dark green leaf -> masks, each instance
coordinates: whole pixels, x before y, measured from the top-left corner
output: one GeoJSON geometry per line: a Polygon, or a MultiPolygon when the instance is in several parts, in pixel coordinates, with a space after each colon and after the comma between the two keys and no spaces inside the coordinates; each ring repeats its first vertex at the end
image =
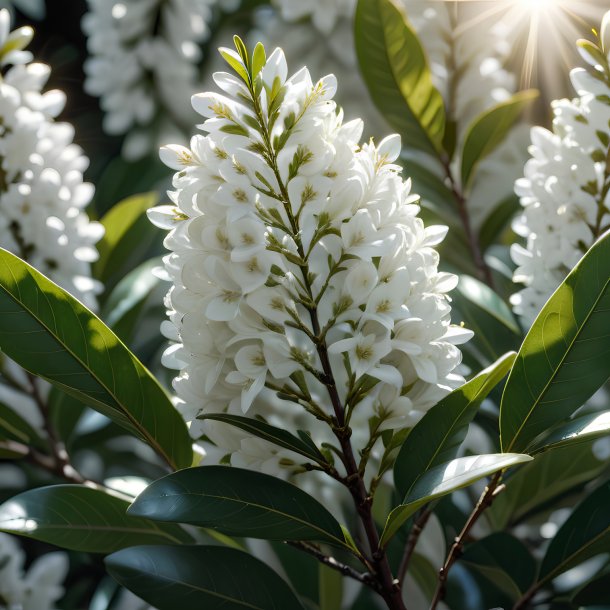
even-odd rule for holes
{"type": "Polygon", "coordinates": [[[45,379],[107,416],[146,442],[174,468],[189,466],[192,462],[191,442],[186,426],[163,389],[152,375],[106,326],[77,300],[26,263],[7,251],[0,249],[0,347],[6,354],[28,371],[45,379]]]}
{"type": "Polygon", "coordinates": [[[505,377],[513,363],[516,354],[510,352],[493,365],[480,373],[470,381],[447,396],[431,409],[413,429],[403,444],[395,462],[394,471],[395,488],[402,497],[406,497],[418,479],[432,468],[448,462],[456,457],[459,448],[466,435],[468,428],[480,405],[494,387],[505,377]]]}
{"type": "Polygon", "coordinates": [[[541,583],[547,582],[588,559],[602,553],[610,552],[610,495],[610,483],[606,483],[583,500],[559,530],[548,547],[542,563],[538,580],[541,583]]]}
{"type": "Polygon", "coordinates": [[[140,494],[130,509],[128,513],[158,520],[187,523],[217,530],[228,535],[278,540],[318,540],[341,546],[346,546],[341,526],[324,506],[296,486],[270,475],[228,466],[206,466],[181,470],[156,481],[140,494]]]}
{"type": "Polygon", "coordinates": [[[604,468],[604,461],[595,457],[590,442],[585,445],[566,446],[536,456],[535,460],[505,478],[506,488],[494,501],[493,505],[484,514],[496,529],[503,529],[541,511],[557,502],[557,499],[569,492],[578,489],[601,473],[604,468]]]}
{"type": "Polygon", "coordinates": [[[129,502],[99,490],[77,485],[57,485],[29,490],[14,497],[0,505],[0,531],[16,534],[72,550],[99,553],[109,553],[132,545],[157,543],[174,544],[193,541],[180,527],[173,524],[160,524],[150,520],[126,515],[129,502]]]}
{"type": "Polygon", "coordinates": [[[129,273],[118,283],[103,305],[100,316],[111,329],[126,343],[130,342],[137,330],[137,322],[153,289],[158,285],[160,280],[152,273],[154,268],[162,265],[161,259],[155,258],[145,262],[129,273]]]}
{"type": "Polygon", "coordinates": [[[109,210],[101,220],[105,228],[105,234],[97,246],[100,255],[98,260],[93,266],[94,276],[102,281],[108,289],[109,284],[114,284],[136,265],[140,262],[155,241],[161,241],[161,232],[147,219],[146,210],[158,204],[158,194],[154,192],[130,197],[118,203],[109,210]]]}
{"type": "Polygon", "coordinates": [[[340,572],[320,563],[319,568],[319,596],[320,602],[319,606],[320,610],[336,610],[342,607],[343,589],[343,578],[340,572]]]}
{"type": "Polygon", "coordinates": [[[467,546],[460,560],[467,566],[476,570],[499,588],[513,600],[519,599],[529,588],[535,580],[537,567],[536,562],[524,544],[516,538],[506,533],[499,532],[490,535],[467,546]]]}
{"type": "Polygon", "coordinates": [[[463,188],[467,187],[472,179],[474,170],[477,164],[494,151],[504,140],[526,106],[538,96],[538,92],[534,90],[516,92],[509,100],[500,103],[484,112],[475,119],[469,127],[466,134],[462,154],[462,166],[461,173],[463,188]]]}
{"type": "Polygon", "coordinates": [[[459,489],[466,487],[483,478],[497,472],[532,460],[529,455],[504,453],[498,454],[477,455],[459,458],[431,469],[418,479],[400,505],[390,513],[382,537],[381,542],[384,546],[389,540],[407,520],[412,515],[421,507],[435,499],[451,493],[459,489]]]}
{"type": "Polygon", "coordinates": [[[45,448],[45,443],[31,425],[17,414],[12,408],[0,403],[0,440],[10,440],[40,449],[45,448]]]}
{"type": "Polygon", "coordinates": [[[414,31],[407,21],[404,14],[392,0],[358,0],[355,21],[355,44],[361,71],[373,99],[389,123],[402,135],[405,145],[437,155],[441,152],[445,126],[445,110],[442,96],[433,85],[425,53],[414,31]]]}
{"type": "Polygon", "coordinates": [[[511,311],[504,301],[490,288],[483,283],[467,275],[461,275],[457,289],[452,294],[454,314],[454,319],[463,321],[466,327],[474,331],[475,335],[468,349],[476,348],[484,362],[492,362],[496,360],[504,353],[518,348],[520,344],[521,334],[511,311]]]}
{"type": "Polygon", "coordinates": [[[55,430],[60,438],[66,445],[69,451],[74,432],[83,414],[87,409],[86,405],[79,399],[62,391],[55,386],[51,390],[48,400],[49,415],[55,430]]]}
{"type": "Polygon", "coordinates": [[[610,232],[606,232],[572,271],[543,308],[524,341],[505,387],[500,411],[500,428],[503,451],[521,451],[527,449],[532,440],[552,426],[566,419],[592,395],[610,377],[610,318],[608,314],[610,307],[610,232]]]}
{"type": "Polygon", "coordinates": [[[610,600],[609,596],[610,586],[610,573],[606,573],[590,581],[575,594],[572,600],[577,606],[607,605],[610,600]]]}
{"type": "Polygon", "coordinates": [[[511,194],[496,205],[492,206],[488,215],[484,221],[479,232],[479,240],[481,248],[484,252],[493,245],[498,243],[514,217],[519,207],[519,199],[515,194],[511,194]]]}
{"type": "Polygon", "coordinates": [[[118,582],[160,610],[250,610],[304,610],[302,605],[288,586],[275,572],[262,562],[243,552],[230,548],[207,546],[185,546],[179,547],[143,546],[123,550],[106,558],[106,565],[109,572],[118,582]]]}
{"type": "Polygon", "coordinates": [[[241,429],[257,437],[284,448],[288,449],[306,457],[314,462],[321,464],[326,464],[327,462],[323,455],[317,448],[309,436],[306,434],[300,438],[285,430],[270,425],[265,422],[246,417],[220,413],[214,414],[206,414],[199,417],[201,419],[208,419],[223,422],[241,429]]]}

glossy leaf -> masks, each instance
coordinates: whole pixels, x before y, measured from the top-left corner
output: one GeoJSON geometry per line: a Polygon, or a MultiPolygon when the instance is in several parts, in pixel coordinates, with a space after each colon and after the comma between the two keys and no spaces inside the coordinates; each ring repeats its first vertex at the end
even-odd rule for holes
{"type": "Polygon", "coordinates": [[[511,310],[501,298],[490,288],[478,280],[467,275],[461,275],[457,289],[452,294],[453,304],[451,308],[455,309],[454,319],[463,321],[466,327],[474,331],[475,335],[471,342],[466,347],[471,350],[474,345],[485,361],[492,362],[496,360],[504,353],[518,348],[521,342],[521,334],[511,310]]]}
{"type": "Polygon", "coordinates": [[[505,478],[506,488],[494,501],[493,505],[485,512],[485,516],[492,524],[495,529],[504,529],[544,510],[554,501],[571,492],[575,492],[602,472],[605,464],[604,460],[597,458],[592,450],[592,442],[570,445],[537,455],[534,461],[525,465],[505,478]]]}
{"type": "Polygon", "coordinates": [[[305,433],[298,437],[287,431],[270,425],[265,422],[246,417],[220,413],[214,414],[206,414],[199,417],[201,419],[207,419],[222,422],[236,427],[264,440],[297,453],[316,463],[323,464],[327,463],[323,454],[319,451],[314,443],[309,436],[305,433]]]}
{"type": "Polygon", "coordinates": [[[105,230],[105,234],[98,244],[99,258],[93,266],[93,275],[106,284],[113,284],[136,265],[155,241],[161,241],[159,230],[150,223],[146,215],[146,210],[158,204],[158,196],[157,192],[153,192],[130,197],[114,205],[101,220],[105,230]]]}
{"type": "Polygon", "coordinates": [[[52,544],[70,550],[98,553],[110,553],[122,548],[140,544],[176,544],[193,541],[180,527],[173,524],[160,524],[150,520],[126,515],[129,502],[99,490],[77,485],[56,485],[33,489],[19,494],[0,505],[0,530],[52,544]]]}
{"type": "Polygon", "coordinates": [[[226,466],[205,466],[182,470],[155,481],[139,496],[129,510],[130,514],[159,520],[186,523],[214,529],[228,535],[277,540],[318,540],[341,546],[346,546],[341,526],[324,506],[299,488],[276,477],[249,470],[226,466]]]}
{"type": "Polygon", "coordinates": [[[120,280],[103,305],[100,316],[105,322],[124,342],[128,343],[133,337],[137,329],[137,322],[151,293],[160,281],[153,273],[154,268],[162,265],[161,259],[155,258],[147,261],[137,267],[120,280]]]}
{"type": "Polygon", "coordinates": [[[602,553],[610,552],[610,495],[610,483],[605,483],[583,500],[559,530],[549,545],[542,562],[538,581],[542,583],[547,582],[588,559],[602,553]]]}
{"type": "Polygon", "coordinates": [[[13,409],[1,403],[0,404],[0,440],[9,440],[40,449],[45,447],[45,443],[35,429],[13,409]]]}
{"type": "Polygon", "coordinates": [[[520,540],[506,533],[498,532],[490,535],[467,546],[461,558],[462,562],[468,567],[475,570],[493,583],[513,600],[519,599],[529,588],[535,580],[537,568],[536,562],[527,548],[520,540]]]}
{"type": "Polygon", "coordinates": [[[516,92],[509,100],[502,102],[487,110],[473,120],[466,133],[462,154],[462,162],[461,173],[463,186],[467,187],[472,179],[476,165],[495,150],[504,140],[524,109],[538,96],[538,92],[534,90],[516,92]]]}
{"type": "Polygon", "coordinates": [[[83,414],[87,409],[86,405],[79,399],[62,391],[56,386],[52,388],[48,398],[49,415],[52,423],[59,437],[67,447],[69,452],[74,432],[83,414]]]}
{"type": "Polygon", "coordinates": [[[359,0],[356,11],[355,24],[355,44],[361,71],[373,99],[387,120],[401,135],[406,146],[419,149],[437,155],[441,152],[445,125],[445,110],[442,96],[433,84],[425,53],[414,31],[401,10],[392,0],[359,0]]]}
{"type": "Polygon", "coordinates": [[[502,399],[500,418],[501,443],[504,451],[524,451],[537,436],[567,418],[591,396],[610,377],[610,318],[607,313],[610,308],[610,232],[607,232],[587,253],[545,305],[525,338],[507,382],[502,399]]]}
{"type": "Polygon", "coordinates": [[[302,605],[288,586],[274,571],[262,562],[248,554],[231,548],[208,546],[185,546],[179,547],[141,546],[120,551],[106,558],[106,565],[109,572],[118,582],[159,610],[252,610],[304,610],[302,605]]]}
{"type": "Polygon", "coordinates": [[[110,418],[146,442],[174,469],[192,464],[191,442],[185,424],[161,386],[149,372],[102,321],[70,295],[26,263],[7,251],[0,249],[0,347],[6,354],[28,371],[47,380],[110,418]]]}
{"type": "Polygon", "coordinates": [[[423,417],[406,438],[396,459],[394,470],[394,480],[397,491],[402,497],[406,497],[418,479],[431,469],[439,465],[444,464],[455,458],[468,430],[469,425],[482,402],[493,388],[506,376],[517,354],[509,353],[465,384],[444,398],[423,417]]]}
{"type": "Polygon", "coordinates": [[[418,479],[400,505],[390,513],[382,537],[382,544],[386,545],[389,540],[407,520],[412,515],[422,506],[436,499],[468,486],[481,479],[504,469],[531,461],[531,456],[520,454],[511,454],[505,453],[470,456],[459,458],[431,469],[418,479]]]}
{"type": "Polygon", "coordinates": [[[605,411],[600,413],[594,413],[575,418],[550,430],[548,435],[546,435],[539,441],[532,446],[531,453],[537,453],[541,451],[546,451],[569,445],[585,442],[595,438],[610,435],[610,411],[605,411]]]}
{"type": "Polygon", "coordinates": [[[491,208],[489,213],[483,223],[479,232],[479,239],[481,247],[484,252],[493,245],[501,242],[502,237],[510,226],[510,224],[520,206],[519,199],[514,193],[507,197],[491,208]]]}
{"type": "Polygon", "coordinates": [[[609,601],[610,581],[610,573],[605,573],[589,582],[576,593],[572,599],[573,603],[578,607],[587,606],[603,606],[607,607],[609,601]]]}

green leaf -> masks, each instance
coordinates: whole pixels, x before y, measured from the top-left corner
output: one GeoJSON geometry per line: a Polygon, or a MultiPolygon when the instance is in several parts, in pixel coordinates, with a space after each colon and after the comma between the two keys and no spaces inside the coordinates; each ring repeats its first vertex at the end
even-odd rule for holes
{"type": "Polygon", "coordinates": [[[407,21],[405,15],[392,0],[359,0],[356,11],[355,24],[355,44],[361,71],[372,98],[390,124],[402,135],[405,145],[437,155],[441,152],[446,120],[444,104],[441,94],[433,85],[425,54],[417,35],[407,21]]]}
{"type": "Polygon", "coordinates": [[[257,437],[284,448],[295,452],[306,457],[310,460],[322,465],[327,463],[325,458],[307,434],[302,434],[300,438],[283,429],[277,428],[265,422],[246,417],[220,413],[208,414],[199,416],[198,419],[208,419],[223,422],[241,429],[257,437]]]}
{"type": "Polygon", "coordinates": [[[606,411],[599,413],[593,413],[575,418],[550,430],[548,435],[544,436],[530,448],[531,453],[537,453],[542,451],[546,451],[569,445],[578,444],[584,442],[610,434],[610,411],[606,411]]]}
{"type": "Polygon", "coordinates": [[[0,440],[9,440],[40,449],[44,449],[46,445],[34,428],[25,420],[18,415],[12,408],[0,403],[0,440]]]}
{"type": "Polygon", "coordinates": [[[255,47],[253,52],[252,59],[252,78],[255,79],[261,70],[264,66],[266,62],[266,55],[264,45],[260,42],[258,42],[255,47]]]}
{"type": "Polygon", "coordinates": [[[478,455],[458,458],[429,470],[417,480],[401,504],[390,513],[380,542],[384,546],[389,540],[407,520],[412,515],[421,507],[435,499],[454,492],[492,474],[510,467],[528,462],[534,459],[527,455],[502,453],[504,454],[495,454],[478,455]]]}
{"type": "Polygon", "coordinates": [[[511,310],[506,304],[493,290],[483,283],[467,275],[461,275],[457,288],[452,294],[454,314],[454,320],[463,321],[466,327],[474,331],[475,335],[468,347],[471,351],[475,349],[483,362],[492,362],[496,360],[503,354],[519,347],[521,340],[521,334],[511,310]]]}
{"type": "Polygon", "coordinates": [[[605,483],[582,501],[559,530],[549,545],[542,562],[538,582],[543,583],[550,581],[560,574],[601,553],[606,553],[610,552],[610,495],[610,483],[605,483]]]}
{"type": "Polygon", "coordinates": [[[118,582],[159,610],[256,610],[304,610],[302,605],[288,586],[274,571],[262,562],[248,554],[231,548],[208,546],[184,546],[180,547],[142,546],[120,551],[106,558],[106,565],[109,572],[118,582]]]}
{"type": "Polygon", "coordinates": [[[580,488],[600,474],[604,469],[605,462],[597,458],[591,449],[592,441],[585,445],[570,445],[537,455],[535,460],[506,477],[506,489],[495,499],[493,504],[485,513],[485,517],[489,519],[495,529],[503,529],[521,522],[530,516],[536,515],[550,506],[554,506],[558,499],[571,492],[577,492],[580,488]]]}
{"type": "Polygon", "coordinates": [[[610,309],[610,232],[606,232],[592,247],[572,271],[543,308],[526,337],[507,381],[501,403],[500,422],[501,443],[504,451],[522,451],[527,449],[534,438],[554,425],[566,419],[592,395],[610,377],[610,319],[607,314],[610,309]]]}
{"type": "Polygon", "coordinates": [[[481,247],[484,253],[492,246],[498,243],[509,226],[519,208],[519,199],[514,193],[507,197],[495,205],[491,207],[490,211],[483,223],[479,232],[479,239],[481,247]]]}
{"type": "Polygon", "coordinates": [[[394,468],[394,480],[397,491],[402,497],[406,497],[419,478],[432,468],[448,462],[456,457],[458,450],[466,435],[469,425],[482,402],[496,385],[506,376],[515,359],[516,353],[508,353],[490,367],[484,370],[470,381],[447,396],[428,412],[413,429],[405,440],[397,457],[394,468]]]}
{"type": "Polygon", "coordinates": [[[319,588],[320,610],[336,610],[342,607],[343,591],[343,578],[340,572],[320,563],[319,568],[319,588]]]}
{"type": "Polygon", "coordinates": [[[178,526],[171,524],[160,524],[150,520],[126,515],[129,502],[99,490],[77,485],[57,485],[33,489],[17,495],[0,505],[0,531],[6,532],[49,543],[70,550],[98,553],[109,553],[127,547],[140,544],[178,544],[191,542],[192,538],[178,526]]]}
{"type": "Polygon", "coordinates": [[[466,133],[462,154],[462,165],[461,172],[463,188],[467,188],[472,178],[476,165],[495,150],[504,140],[524,109],[538,96],[538,92],[534,90],[526,90],[514,94],[509,100],[502,102],[487,110],[473,120],[466,133]]]}
{"type": "Polygon", "coordinates": [[[86,405],[80,400],[71,395],[66,393],[54,386],[51,389],[48,400],[49,415],[53,426],[59,437],[67,447],[69,453],[70,451],[71,441],[74,440],[74,432],[83,414],[87,409],[86,405]]]}
{"type": "Polygon", "coordinates": [[[608,593],[610,590],[610,573],[606,573],[601,576],[595,578],[579,589],[572,599],[573,602],[577,607],[597,605],[602,606],[607,606],[609,600],[608,593]]]}
{"type": "Polygon", "coordinates": [[[151,224],[146,215],[147,210],[158,204],[158,196],[155,192],[130,197],[118,203],[109,210],[101,220],[106,233],[97,246],[100,255],[98,260],[93,266],[93,275],[107,285],[113,285],[138,263],[156,240],[161,241],[160,232],[155,226],[151,224]]]}
{"type": "Polygon", "coordinates": [[[106,326],[77,300],[26,263],[7,251],[0,250],[0,348],[26,370],[47,380],[110,418],[146,442],[173,468],[187,467],[192,463],[191,441],[186,426],[163,389],[152,375],[106,326]]]}
{"type": "Polygon", "coordinates": [[[461,558],[464,565],[475,570],[493,583],[513,600],[519,599],[529,588],[535,580],[537,567],[536,562],[527,548],[520,540],[504,532],[496,532],[467,546],[461,558]]]}
{"type": "Polygon", "coordinates": [[[125,343],[129,343],[137,331],[137,322],[145,307],[147,299],[160,281],[152,272],[154,268],[163,264],[160,258],[154,258],[145,262],[129,273],[118,283],[103,305],[100,316],[105,322],[125,343]]]}
{"type": "Polygon", "coordinates": [[[155,481],[140,494],[129,510],[130,514],[166,521],[187,523],[217,530],[227,535],[279,540],[318,540],[341,546],[346,546],[341,526],[324,506],[296,486],[270,475],[228,466],[206,466],[182,470],[155,481]]]}

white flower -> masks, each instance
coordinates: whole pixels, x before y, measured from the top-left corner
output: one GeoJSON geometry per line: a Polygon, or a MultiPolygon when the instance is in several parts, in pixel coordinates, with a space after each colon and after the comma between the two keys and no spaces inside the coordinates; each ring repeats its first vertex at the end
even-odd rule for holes
{"type": "Polygon", "coordinates": [[[68,559],[66,554],[62,552],[48,553],[36,559],[25,571],[25,554],[14,538],[6,534],[0,533],[0,602],[8,605],[7,610],[52,610],[56,607],[55,602],[65,593],[61,582],[65,579],[68,569],[68,559]]]}
{"type": "MultiPolygon", "coordinates": [[[[10,16],[5,8],[0,13],[0,65],[2,80],[0,87],[0,245],[24,259],[91,308],[96,309],[96,295],[102,286],[91,277],[91,263],[99,257],[95,244],[103,235],[103,225],[89,220],[84,210],[93,195],[93,186],[82,181],[88,162],[81,149],[73,143],[74,130],[71,125],[53,121],[63,108],[66,96],[60,91],[42,92],[51,71],[47,65],[31,63],[31,54],[23,49],[34,35],[32,29],[25,26],[10,33],[10,16]]],[[[17,365],[5,357],[0,358],[0,395],[4,403],[10,406],[36,428],[43,428],[42,417],[31,395],[31,381],[17,365]]],[[[36,383],[43,396],[48,390],[48,385],[36,383]]]]}
{"type": "Polygon", "coordinates": [[[101,288],[91,277],[90,265],[98,256],[95,244],[103,234],[102,225],[89,221],[84,211],[93,194],[93,186],[83,182],[83,171],[88,167],[88,160],[73,142],[74,130],[68,123],[57,123],[52,120],[63,108],[65,97],[60,91],[41,92],[50,74],[48,66],[30,62],[32,55],[22,50],[32,37],[31,28],[21,28],[9,34],[10,18],[7,10],[0,10],[0,64],[3,68],[3,80],[0,84],[0,113],[2,117],[0,134],[0,245],[22,257],[90,307],[96,307],[95,293],[101,288]]]}
{"type": "Polygon", "coordinates": [[[593,62],[591,73],[581,67],[572,71],[571,80],[579,96],[571,101],[566,99],[553,102],[553,132],[536,126],[531,132],[530,159],[524,167],[524,177],[516,182],[515,191],[521,198],[522,214],[514,220],[513,229],[526,240],[526,248],[516,243],[511,250],[512,257],[517,266],[513,280],[527,286],[511,298],[515,311],[531,323],[550,296],[591,245],[610,226],[609,197],[610,178],[607,168],[607,160],[610,149],[610,102],[610,80],[604,70],[593,62]]]}
{"type": "MultiPolygon", "coordinates": [[[[213,7],[219,0],[88,0],[89,11],[83,18],[82,27],[88,38],[90,57],[85,63],[86,80],[85,89],[89,94],[100,97],[101,106],[106,114],[103,126],[108,134],[127,134],[123,147],[123,155],[128,159],[139,158],[155,149],[160,142],[185,137],[196,117],[187,101],[198,85],[198,66],[202,58],[202,44],[208,39],[213,7]]],[[[226,10],[235,6],[223,2],[222,6],[226,10]]]]}
{"type": "MultiPolygon", "coordinates": [[[[325,419],[334,416],[327,385],[331,375],[345,409],[350,412],[354,447],[362,449],[369,440],[369,419],[377,417],[411,425],[444,394],[464,380],[452,373],[462,358],[455,344],[467,339],[450,325],[450,309],[445,292],[452,287],[453,276],[438,273],[438,255],[432,247],[444,238],[445,228],[424,228],[408,182],[403,181],[394,161],[401,147],[396,136],[360,146],[361,121],[343,123],[343,115],[332,100],[337,81],[331,76],[314,83],[305,67],[289,78],[284,53],[276,48],[253,83],[239,84],[233,75],[216,73],[215,80],[227,94],[205,93],[193,97],[194,107],[207,118],[202,127],[209,134],[194,136],[190,150],[166,146],[161,156],[176,172],[171,197],[176,206],[172,223],[167,223],[167,209],[151,210],[150,218],[170,230],[164,244],[172,252],[166,259],[166,270],[173,284],[166,299],[171,327],[164,326],[164,333],[178,343],[168,350],[168,357],[181,372],[174,382],[178,408],[189,421],[201,415],[222,412],[259,418],[287,430],[307,430],[318,445],[336,440],[325,419]],[[410,320],[418,322],[406,340],[397,340],[400,326],[410,320]]],[[[230,456],[231,463],[276,473],[302,471],[303,458],[223,423],[204,419],[191,422],[191,434],[204,438],[209,460],[230,456]]]]}

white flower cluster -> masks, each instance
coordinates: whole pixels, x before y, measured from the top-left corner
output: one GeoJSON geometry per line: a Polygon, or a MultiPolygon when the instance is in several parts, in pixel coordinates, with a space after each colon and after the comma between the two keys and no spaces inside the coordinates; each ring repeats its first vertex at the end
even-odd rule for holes
{"type": "Polygon", "coordinates": [[[68,570],[68,563],[67,554],[60,552],[48,553],[35,560],[29,567],[26,573],[25,567],[26,557],[24,552],[18,545],[14,538],[6,534],[0,533],[0,608],[7,610],[52,610],[56,607],[55,602],[63,595],[64,591],[62,584],[68,570]]]}
{"type": "Polygon", "coordinates": [[[93,194],[93,185],[83,182],[83,173],[89,161],[73,142],[74,130],[70,124],[53,122],[65,105],[65,95],[60,91],[41,92],[50,74],[50,67],[39,63],[30,63],[32,55],[23,49],[31,39],[33,31],[27,26],[10,33],[10,16],[5,8],[0,13],[0,68],[3,72],[0,89],[0,245],[25,259],[90,307],[95,307],[95,294],[99,287],[91,277],[90,264],[98,255],[95,244],[103,234],[102,226],[89,220],[83,209],[90,201],[93,194]]]}
{"type": "Polygon", "coordinates": [[[197,89],[199,79],[198,66],[202,57],[201,45],[208,38],[212,9],[218,0],[88,0],[89,11],[83,18],[82,27],[88,38],[88,49],[91,56],[85,63],[85,90],[93,96],[100,97],[102,110],[106,113],[103,126],[106,133],[118,135],[127,134],[123,147],[123,155],[129,159],[137,159],[157,148],[160,142],[182,139],[193,123],[194,115],[187,101],[197,89]]]}
{"type": "Polygon", "coordinates": [[[195,419],[202,414],[224,412],[258,418],[287,430],[308,430],[316,443],[332,442],[330,384],[334,387],[353,428],[352,444],[361,449],[370,441],[369,423],[374,421],[380,430],[411,425],[463,378],[453,373],[462,356],[456,345],[470,338],[471,332],[450,325],[450,308],[446,294],[457,284],[455,276],[438,272],[438,255],[434,248],[445,237],[446,227],[423,227],[416,201],[394,162],[401,149],[398,135],[359,146],[363,125],[360,119],[346,123],[332,100],[337,83],[332,75],[313,83],[306,67],[288,79],[284,53],[278,48],[266,61],[260,44],[248,62],[253,74],[246,75],[245,59],[226,49],[221,51],[244,80],[223,71],[213,77],[225,94],[205,93],[193,97],[194,108],[204,116],[207,136],[195,135],[189,149],[173,145],[162,150],[162,158],[176,172],[171,204],[150,210],[151,221],[170,230],[164,245],[172,252],[166,259],[166,270],[173,284],[166,301],[170,319],[162,329],[175,343],[165,354],[165,364],[181,371],[174,383],[182,413],[196,438],[204,437],[217,447],[217,459],[232,453],[231,463],[274,472],[294,465],[295,456],[223,423],[195,419]]]}
{"type": "MultiPolygon", "coordinates": [[[[513,230],[527,240],[526,248],[516,243],[511,250],[512,257],[517,266],[513,280],[527,286],[511,298],[515,311],[531,323],[550,296],[600,235],[610,227],[610,171],[608,167],[608,158],[610,154],[610,109],[610,45],[606,45],[605,51],[599,50],[600,58],[606,54],[605,65],[601,67],[598,60],[584,51],[583,56],[593,67],[592,71],[577,67],[571,73],[571,80],[578,95],[574,100],[556,100],[552,105],[554,115],[552,131],[539,127],[532,128],[530,153],[532,158],[525,164],[524,177],[516,181],[515,190],[521,199],[522,213],[514,222],[513,230]]],[[[610,34],[610,11],[604,19],[605,29],[610,34]]]]}

